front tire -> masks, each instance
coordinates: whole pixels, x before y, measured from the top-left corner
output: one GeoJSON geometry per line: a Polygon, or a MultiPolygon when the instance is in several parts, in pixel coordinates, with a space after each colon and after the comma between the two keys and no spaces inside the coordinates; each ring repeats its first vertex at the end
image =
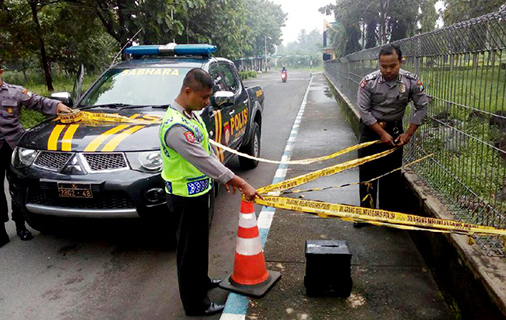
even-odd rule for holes
{"type": "MultiPolygon", "coordinates": [[[[240,148],[239,151],[247,154],[254,157],[258,158],[260,154],[260,147],[261,149],[260,140],[261,136],[260,135],[260,128],[258,122],[253,122],[252,135],[248,144],[240,148]]],[[[246,169],[252,169],[258,166],[259,161],[243,157],[239,157],[239,161],[241,168],[246,169]]]]}

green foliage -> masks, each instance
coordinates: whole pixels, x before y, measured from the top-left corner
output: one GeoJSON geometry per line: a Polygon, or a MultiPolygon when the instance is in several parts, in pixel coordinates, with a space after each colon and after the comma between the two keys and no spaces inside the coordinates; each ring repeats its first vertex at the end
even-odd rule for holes
{"type": "Polygon", "coordinates": [[[247,39],[249,47],[244,47],[243,56],[265,56],[265,47],[267,47],[267,52],[272,54],[275,50],[275,46],[281,44],[281,27],[283,27],[288,15],[282,11],[281,6],[274,3],[268,0],[242,0],[246,9],[246,24],[250,30],[250,37],[247,39]]]}
{"type": "MultiPolygon", "coordinates": [[[[4,80],[9,83],[20,85],[37,94],[47,97],[49,97],[50,93],[45,85],[40,72],[31,71],[27,73],[28,81],[21,72],[11,71],[6,71],[4,74],[4,80]]],[[[34,126],[47,118],[48,117],[39,112],[24,108],[22,110],[20,117],[20,121],[24,128],[27,129],[34,126]]],[[[54,86],[56,92],[72,92],[74,80],[73,78],[66,75],[58,74],[54,76],[54,86]]],[[[86,75],[83,80],[83,89],[88,88],[96,78],[97,75],[86,75]]]]}
{"type": "Polygon", "coordinates": [[[12,69],[24,71],[40,67],[41,46],[43,42],[50,67],[69,73],[75,72],[80,64],[93,72],[97,72],[109,64],[116,52],[140,31],[134,40],[141,44],[169,43],[175,40],[179,43],[211,43],[217,45],[219,49],[217,55],[233,59],[246,56],[263,55],[266,46],[268,52],[273,53],[276,45],[281,44],[281,29],[287,17],[280,7],[268,0],[158,0],[142,1],[120,0],[83,0],[77,1],[59,0],[52,1],[38,0],[0,2],[0,62],[4,62],[12,69]],[[38,38],[34,31],[35,27],[29,3],[34,5],[42,36],[38,38]]]}
{"type": "Polygon", "coordinates": [[[89,72],[98,72],[108,66],[116,53],[120,49],[119,45],[111,36],[104,32],[102,23],[98,20],[93,11],[89,8],[78,6],[71,6],[63,3],[45,7],[39,12],[42,28],[45,33],[47,51],[52,63],[56,63],[58,67],[69,73],[76,73],[82,63],[89,72]]]}
{"type": "Polygon", "coordinates": [[[421,32],[423,33],[428,32],[434,30],[436,26],[435,27],[436,22],[439,17],[439,13],[436,12],[435,5],[438,0],[420,0],[420,9],[419,20],[421,27],[421,32]]]}
{"type": "Polygon", "coordinates": [[[424,135],[420,146],[426,153],[434,153],[435,160],[445,168],[444,172],[432,168],[432,161],[423,162],[417,166],[417,170],[423,171],[425,176],[435,185],[439,186],[457,197],[461,197],[464,186],[478,195],[479,198],[493,205],[502,212],[506,209],[506,199],[499,199],[504,185],[504,178],[506,174],[506,167],[497,150],[488,146],[493,139],[494,132],[486,121],[475,119],[470,121],[462,122],[458,129],[471,136],[467,139],[463,134],[459,136],[452,136],[450,132],[441,127],[437,129],[425,129],[424,135]]]}
{"type": "Polygon", "coordinates": [[[249,49],[250,46],[247,40],[250,36],[251,31],[246,25],[246,10],[244,6],[244,1],[218,0],[207,1],[205,6],[199,9],[186,13],[180,13],[177,18],[185,23],[185,31],[180,35],[176,36],[176,43],[211,43],[217,45],[218,49],[217,55],[233,59],[240,57],[244,51],[249,49]]]}
{"type": "Polygon", "coordinates": [[[33,127],[48,118],[47,117],[41,113],[34,110],[23,108],[20,115],[20,121],[22,125],[25,129],[28,129],[33,127]]]}
{"type": "Polygon", "coordinates": [[[423,31],[429,31],[435,28],[435,24],[438,17],[434,8],[435,0],[338,0],[334,3],[319,9],[321,13],[331,14],[333,13],[338,24],[337,28],[330,28],[329,33],[332,45],[340,57],[365,48],[369,48],[415,35],[420,23],[423,31]]]}
{"type": "Polygon", "coordinates": [[[445,25],[449,25],[454,24],[458,22],[467,20],[486,14],[493,12],[498,10],[500,6],[504,4],[504,0],[444,0],[445,8],[443,16],[445,25]]]}
{"type": "Polygon", "coordinates": [[[178,35],[183,34],[185,27],[183,21],[177,19],[177,16],[188,14],[192,11],[204,7],[206,2],[203,0],[176,0],[172,1],[164,0],[137,1],[125,0],[106,0],[102,1],[88,0],[83,0],[84,5],[94,8],[96,14],[102,22],[108,33],[119,43],[123,46],[140,30],[141,30],[136,39],[140,42],[145,44],[166,43],[170,42],[178,35]]]}
{"type": "Polygon", "coordinates": [[[241,79],[242,80],[246,80],[248,79],[257,77],[257,72],[255,71],[242,71],[238,73],[240,74],[239,75],[241,79]]]}

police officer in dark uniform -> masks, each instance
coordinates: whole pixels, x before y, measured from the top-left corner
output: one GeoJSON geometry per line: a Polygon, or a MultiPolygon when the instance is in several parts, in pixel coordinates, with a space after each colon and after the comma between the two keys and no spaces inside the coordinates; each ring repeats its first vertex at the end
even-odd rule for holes
{"type": "MultiPolygon", "coordinates": [[[[359,150],[358,154],[360,158],[407,144],[417,129],[421,125],[427,114],[428,98],[425,93],[423,84],[417,76],[400,68],[402,61],[402,54],[400,48],[394,45],[387,45],[380,50],[379,57],[380,69],[364,77],[359,85],[357,102],[360,110],[361,119],[360,124],[360,143],[381,139],[381,144],[376,144],[359,150]],[[404,133],[402,121],[406,107],[411,100],[414,104],[414,112],[408,129],[404,133]]],[[[362,207],[378,208],[391,211],[399,211],[399,197],[401,172],[397,171],[366,185],[360,184],[360,198],[362,207]]],[[[361,183],[391,171],[402,166],[402,148],[389,155],[359,166],[359,177],[361,183]]],[[[354,223],[355,228],[366,225],[362,223],[354,223]]]]}
{"type": "MultiPolygon", "coordinates": [[[[9,169],[12,152],[21,136],[23,135],[24,130],[19,121],[21,106],[40,111],[45,114],[67,113],[73,110],[58,101],[45,98],[35,94],[20,86],[12,85],[7,83],[2,79],[3,69],[0,64],[0,166],[0,219],[2,219],[0,229],[0,247],[9,242],[9,238],[5,228],[5,222],[9,221],[8,212],[8,207],[4,187],[5,172],[9,169]]],[[[23,216],[20,208],[12,201],[12,220],[15,221],[17,233],[21,240],[29,240],[33,238],[32,234],[27,230],[23,216]]]]}
{"type": "Polygon", "coordinates": [[[177,270],[180,295],[187,316],[206,316],[221,312],[225,306],[210,301],[207,294],[208,290],[218,286],[221,279],[210,279],[208,275],[209,226],[210,193],[214,192],[212,188],[212,179],[222,182],[228,191],[234,192],[237,187],[248,200],[252,200],[259,195],[254,188],[223,165],[216,156],[210,144],[206,126],[198,114],[194,112],[209,106],[211,93],[214,83],[212,78],[204,69],[194,68],[186,75],[179,95],[169,106],[160,126],[160,139],[163,165],[162,176],[166,184],[167,202],[170,213],[177,220],[177,270]]]}

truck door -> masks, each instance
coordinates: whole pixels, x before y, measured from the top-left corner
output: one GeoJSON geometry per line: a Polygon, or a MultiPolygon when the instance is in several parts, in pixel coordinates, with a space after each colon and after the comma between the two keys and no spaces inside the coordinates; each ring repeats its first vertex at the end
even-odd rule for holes
{"type": "Polygon", "coordinates": [[[231,91],[235,94],[234,101],[234,105],[227,108],[229,119],[230,133],[230,137],[228,145],[234,149],[238,149],[246,132],[249,115],[248,112],[248,104],[249,104],[247,92],[243,88],[241,82],[235,67],[233,64],[225,62],[220,62],[220,69],[222,70],[225,80],[225,86],[227,91],[231,91]]]}
{"type": "MultiPolygon", "coordinates": [[[[213,108],[210,114],[210,119],[214,124],[214,136],[212,137],[215,141],[229,147],[230,139],[230,115],[231,107],[224,107],[222,108],[213,108]]],[[[209,68],[209,72],[213,79],[214,83],[213,94],[217,91],[222,91],[227,90],[224,73],[221,67],[218,63],[213,63],[209,68]]],[[[226,162],[224,161],[232,156],[232,155],[218,148],[217,155],[221,162],[226,162]]]]}

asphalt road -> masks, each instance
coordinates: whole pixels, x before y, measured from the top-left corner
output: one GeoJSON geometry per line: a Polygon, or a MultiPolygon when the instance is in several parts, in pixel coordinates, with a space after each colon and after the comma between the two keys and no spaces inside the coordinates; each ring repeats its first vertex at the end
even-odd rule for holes
{"type": "MultiPolygon", "coordinates": [[[[14,222],[6,224],[12,241],[0,249],[0,320],[34,319],[43,320],[74,319],[173,319],[186,318],[179,298],[175,266],[175,251],[170,239],[170,228],[157,229],[136,220],[82,221],[56,234],[46,235],[34,231],[35,239],[24,243],[15,235],[14,222]]],[[[266,98],[261,143],[261,156],[270,159],[280,159],[291,129],[309,82],[309,72],[290,71],[288,83],[281,83],[279,72],[273,71],[246,82],[245,85],[260,85],[264,90],[266,98]]],[[[210,241],[210,275],[214,277],[226,277],[232,272],[240,196],[227,194],[223,188],[217,200],[210,241]]],[[[238,162],[235,158],[228,166],[256,187],[271,184],[277,165],[261,164],[254,170],[240,171],[238,162]]],[[[227,293],[220,289],[214,289],[210,294],[212,299],[221,303],[225,301],[227,293]]],[[[218,315],[206,319],[220,319],[218,315]]]]}

